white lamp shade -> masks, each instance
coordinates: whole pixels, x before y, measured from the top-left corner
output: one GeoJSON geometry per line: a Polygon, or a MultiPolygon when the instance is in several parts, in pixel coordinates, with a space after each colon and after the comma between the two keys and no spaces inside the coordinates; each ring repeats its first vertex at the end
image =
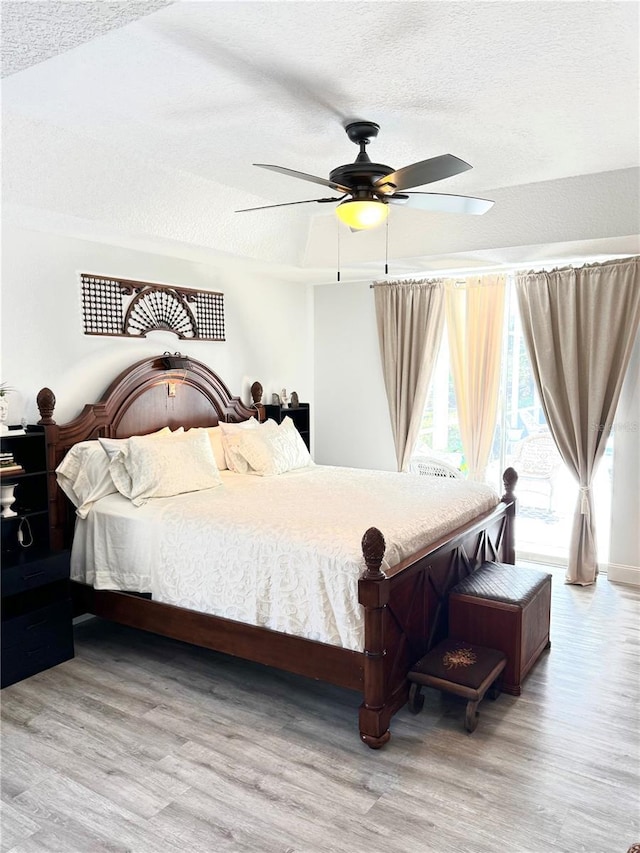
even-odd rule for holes
{"type": "Polygon", "coordinates": [[[375,200],[349,200],[341,203],[336,209],[336,214],[339,219],[350,228],[358,230],[369,229],[374,228],[383,223],[386,219],[388,215],[388,205],[381,201],[375,200]]]}

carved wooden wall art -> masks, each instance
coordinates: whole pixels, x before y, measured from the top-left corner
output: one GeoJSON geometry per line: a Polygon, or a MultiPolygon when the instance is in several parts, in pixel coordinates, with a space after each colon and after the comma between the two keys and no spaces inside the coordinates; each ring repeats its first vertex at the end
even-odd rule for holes
{"type": "Polygon", "coordinates": [[[159,330],[170,331],[182,339],[225,341],[223,293],[112,278],[81,273],[84,334],[92,335],[144,337],[149,332],[159,330]]]}

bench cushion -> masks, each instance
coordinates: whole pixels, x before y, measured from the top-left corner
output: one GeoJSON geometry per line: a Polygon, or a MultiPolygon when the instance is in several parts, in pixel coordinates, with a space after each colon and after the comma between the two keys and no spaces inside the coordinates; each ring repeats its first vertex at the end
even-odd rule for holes
{"type": "Polygon", "coordinates": [[[441,642],[414,665],[408,675],[409,680],[429,685],[432,678],[478,690],[485,680],[506,658],[503,652],[462,641],[448,639],[441,642]]]}
{"type": "Polygon", "coordinates": [[[465,595],[522,606],[523,607],[532,600],[541,587],[547,582],[550,576],[547,572],[507,564],[492,562],[484,562],[477,570],[458,583],[450,592],[460,595],[465,595]]]}

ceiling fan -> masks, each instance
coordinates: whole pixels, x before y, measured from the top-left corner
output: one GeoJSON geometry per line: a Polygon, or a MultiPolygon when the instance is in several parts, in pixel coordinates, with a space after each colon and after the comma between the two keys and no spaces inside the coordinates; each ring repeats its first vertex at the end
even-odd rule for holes
{"type": "Polygon", "coordinates": [[[354,231],[375,228],[387,219],[390,204],[400,204],[413,208],[437,212],[483,214],[492,207],[494,201],[466,196],[421,192],[404,192],[409,189],[436,182],[471,169],[471,165],[453,155],[447,154],[414,163],[396,170],[386,165],[371,162],[365,150],[370,141],[378,135],[379,125],[371,121],[358,120],[345,125],[347,135],[360,149],[355,161],[333,169],[327,179],[275,165],[253,164],[258,167],[328,187],[343,195],[336,197],[312,199],[243,209],[235,212],[244,212],[309,203],[338,203],[336,210],[337,217],[354,231]]]}

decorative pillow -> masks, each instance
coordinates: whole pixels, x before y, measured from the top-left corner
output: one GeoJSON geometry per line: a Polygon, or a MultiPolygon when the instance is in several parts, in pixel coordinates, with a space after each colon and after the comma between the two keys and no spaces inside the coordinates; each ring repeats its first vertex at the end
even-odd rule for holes
{"type": "Polygon", "coordinates": [[[123,495],[130,498],[134,506],[141,506],[151,498],[171,496],[216,487],[222,484],[208,436],[204,430],[191,430],[181,435],[157,438],[153,441],[145,441],[143,437],[133,437],[128,440],[127,452],[120,450],[110,465],[115,484],[123,495]],[[127,477],[121,477],[123,468],[126,472],[127,477]]]}
{"type": "MultiPolygon", "coordinates": [[[[261,425],[257,419],[253,417],[245,421],[237,423],[232,423],[220,422],[219,426],[222,433],[222,441],[227,468],[237,473],[248,473],[248,466],[243,457],[236,453],[232,442],[228,441],[230,437],[244,432],[248,430],[256,430],[261,428],[261,425]]],[[[266,426],[267,421],[262,427],[266,426]]]]}
{"type": "Polygon", "coordinates": [[[277,429],[265,431],[249,431],[230,437],[233,449],[239,456],[243,457],[249,467],[249,473],[265,476],[272,476],[313,464],[310,454],[291,419],[287,418],[277,429]]]}
{"type": "Polygon", "coordinates": [[[94,502],[103,497],[118,492],[109,470],[109,460],[100,444],[97,440],[81,442],[73,446],[56,469],[56,476],[59,486],[76,507],[76,515],[85,519],[94,502]]]}

